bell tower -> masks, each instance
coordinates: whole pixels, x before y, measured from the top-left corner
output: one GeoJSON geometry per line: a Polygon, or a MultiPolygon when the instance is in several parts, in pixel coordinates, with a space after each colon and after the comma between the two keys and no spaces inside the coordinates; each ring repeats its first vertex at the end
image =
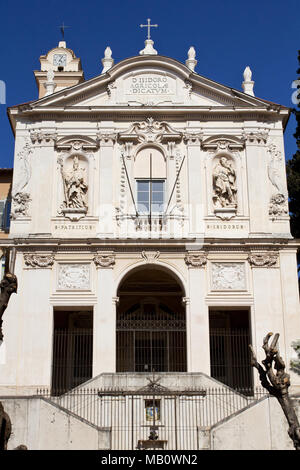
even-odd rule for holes
{"type": "Polygon", "coordinates": [[[49,76],[51,81],[51,93],[56,92],[68,87],[76,85],[84,81],[84,74],[83,72],[80,58],[77,58],[73,50],[66,47],[66,42],[63,40],[59,42],[58,46],[52,49],[45,55],[40,56],[41,71],[34,71],[34,73],[38,89],[39,96],[37,97],[41,98],[47,94],[51,94],[47,90],[47,83],[49,83],[49,76]]]}

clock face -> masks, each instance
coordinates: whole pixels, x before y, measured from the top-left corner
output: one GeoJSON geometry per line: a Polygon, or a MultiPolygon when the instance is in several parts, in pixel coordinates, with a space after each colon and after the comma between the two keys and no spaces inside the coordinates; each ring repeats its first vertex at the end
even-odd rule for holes
{"type": "Polygon", "coordinates": [[[65,66],[66,64],[66,55],[64,54],[54,54],[53,61],[53,65],[58,66],[65,66]]]}

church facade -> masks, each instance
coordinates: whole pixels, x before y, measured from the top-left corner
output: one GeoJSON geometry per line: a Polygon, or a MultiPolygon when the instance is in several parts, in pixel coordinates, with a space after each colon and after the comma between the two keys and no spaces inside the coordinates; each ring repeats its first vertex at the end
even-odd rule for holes
{"type": "MultiPolygon", "coordinates": [[[[289,108],[253,96],[254,85],[249,67],[245,68],[242,92],[220,84],[195,73],[196,60],[194,48],[190,48],[185,64],[158,54],[149,38],[140,54],[115,64],[110,49],[106,48],[101,75],[85,81],[80,61],[64,41],[40,58],[41,70],[35,72],[39,93],[38,99],[9,108],[8,114],[15,137],[15,150],[10,235],[2,244],[16,249],[14,271],[18,278],[18,293],[12,296],[3,320],[4,340],[0,347],[0,392],[2,396],[33,396],[38,388],[48,388],[52,396],[59,396],[88,383],[125,387],[141,386],[148,373],[156,372],[174,386],[190,387],[202,376],[235,390],[247,390],[248,396],[259,383],[258,375],[250,368],[248,344],[253,344],[259,359],[263,359],[262,342],[268,331],[280,332],[280,350],[288,369],[293,353],[292,342],[300,338],[300,318],[296,259],[297,243],[290,234],[283,134],[289,117],[289,108]]],[[[293,390],[299,391],[300,377],[290,371],[293,390]]]]}

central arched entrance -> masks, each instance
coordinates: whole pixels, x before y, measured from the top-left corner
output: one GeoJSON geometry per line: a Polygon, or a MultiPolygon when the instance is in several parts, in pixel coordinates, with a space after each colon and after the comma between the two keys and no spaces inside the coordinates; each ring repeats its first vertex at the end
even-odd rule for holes
{"type": "Polygon", "coordinates": [[[147,265],[131,271],[122,281],[118,290],[119,303],[117,308],[116,331],[116,372],[146,372],[150,371],[163,372],[187,372],[186,345],[186,321],[185,308],[181,300],[185,296],[183,288],[172,272],[155,265],[147,265]]]}

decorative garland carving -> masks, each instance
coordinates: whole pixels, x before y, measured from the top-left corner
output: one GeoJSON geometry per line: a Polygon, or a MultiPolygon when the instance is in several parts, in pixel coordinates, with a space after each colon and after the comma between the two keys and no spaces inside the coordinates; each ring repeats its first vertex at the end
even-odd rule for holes
{"type": "Polygon", "coordinates": [[[26,266],[34,268],[47,268],[51,267],[54,263],[55,258],[54,255],[48,255],[28,254],[24,254],[24,259],[26,266]]]}
{"type": "Polygon", "coordinates": [[[108,268],[112,268],[115,264],[115,255],[110,254],[108,255],[98,254],[93,258],[94,264],[95,262],[96,267],[108,268]]]}
{"type": "Polygon", "coordinates": [[[185,263],[190,267],[201,268],[206,266],[207,262],[207,255],[205,254],[188,253],[185,257],[185,263]]]}
{"type": "Polygon", "coordinates": [[[254,267],[270,267],[276,265],[278,258],[278,254],[276,253],[268,254],[270,253],[263,253],[261,254],[253,254],[249,255],[248,260],[250,265],[254,267]]]}

